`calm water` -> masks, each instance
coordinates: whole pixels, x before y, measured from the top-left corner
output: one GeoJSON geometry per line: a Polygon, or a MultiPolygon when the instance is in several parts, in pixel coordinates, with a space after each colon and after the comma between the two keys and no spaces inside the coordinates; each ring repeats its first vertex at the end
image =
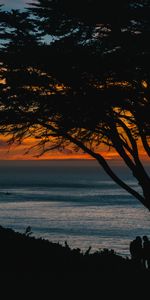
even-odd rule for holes
{"type": "MultiPolygon", "coordinates": [[[[56,161],[50,162],[43,161],[23,162],[5,162],[0,162],[0,224],[6,227],[9,227],[21,232],[24,232],[27,226],[30,225],[35,236],[40,236],[62,244],[67,240],[68,244],[72,247],[79,247],[84,251],[91,245],[93,251],[105,248],[113,249],[118,253],[124,255],[129,255],[129,242],[137,235],[148,235],[150,238],[150,213],[131,196],[120,188],[106,176],[97,163],[92,161],[66,161],[60,162],[56,161]]],[[[126,169],[120,166],[113,166],[114,170],[127,182],[133,187],[140,191],[138,186],[126,169]]]]}

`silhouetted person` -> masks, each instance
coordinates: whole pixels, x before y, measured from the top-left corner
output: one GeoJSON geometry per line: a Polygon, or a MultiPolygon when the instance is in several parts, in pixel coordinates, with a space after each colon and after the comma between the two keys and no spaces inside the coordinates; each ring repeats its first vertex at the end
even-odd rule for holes
{"type": "Polygon", "coordinates": [[[147,236],[143,236],[143,260],[144,266],[149,268],[150,270],[150,241],[147,236]]]}
{"type": "Polygon", "coordinates": [[[138,263],[141,263],[142,261],[143,253],[142,244],[142,240],[140,236],[137,236],[132,242],[131,240],[130,247],[131,258],[134,262],[138,263]]]}
{"type": "Polygon", "coordinates": [[[31,226],[28,226],[26,229],[24,234],[27,236],[30,236],[32,233],[31,226]]]}

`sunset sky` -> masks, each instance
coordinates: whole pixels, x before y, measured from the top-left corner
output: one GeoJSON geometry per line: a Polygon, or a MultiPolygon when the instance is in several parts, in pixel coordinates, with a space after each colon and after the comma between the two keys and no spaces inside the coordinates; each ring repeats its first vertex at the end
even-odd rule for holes
{"type": "MultiPolygon", "coordinates": [[[[33,139],[28,139],[24,141],[21,145],[15,145],[9,146],[6,142],[3,136],[1,136],[0,139],[0,160],[25,160],[32,159],[30,160],[45,159],[90,159],[92,158],[88,155],[84,153],[81,152],[83,151],[76,152],[72,150],[68,149],[63,150],[63,152],[56,151],[50,151],[39,157],[37,155],[37,151],[32,150],[28,153],[26,153],[29,148],[37,142],[33,139]]],[[[103,156],[109,160],[116,159],[118,160],[118,156],[116,152],[112,151],[113,150],[110,151],[103,146],[101,146],[100,151],[103,156]]]]}
{"type": "MultiPolygon", "coordinates": [[[[21,145],[16,145],[8,146],[3,137],[1,135],[0,140],[0,160],[27,160],[52,159],[92,159],[90,158],[92,157],[87,154],[81,152],[83,151],[76,152],[72,150],[68,149],[67,149],[62,152],[56,151],[50,151],[39,157],[37,155],[39,152],[38,153],[33,150],[28,153],[26,153],[29,148],[36,143],[34,139],[28,139],[24,141],[21,145]]],[[[108,160],[114,160],[119,161],[120,159],[118,155],[115,150],[110,150],[104,146],[102,145],[99,152],[108,160]]],[[[140,152],[142,159],[146,160],[148,159],[143,150],[141,146],[140,148],[140,152]]]]}

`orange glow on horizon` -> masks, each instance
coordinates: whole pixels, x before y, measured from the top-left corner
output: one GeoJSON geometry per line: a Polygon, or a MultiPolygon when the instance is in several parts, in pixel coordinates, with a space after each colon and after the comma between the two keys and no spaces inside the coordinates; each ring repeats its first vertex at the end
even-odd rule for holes
{"type": "MultiPolygon", "coordinates": [[[[87,154],[80,151],[76,152],[71,149],[64,149],[64,150],[60,152],[55,150],[47,152],[41,156],[37,156],[38,153],[33,149],[31,152],[26,153],[28,149],[34,145],[36,141],[32,138],[28,139],[21,144],[19,145],[13,145],[9,146],[6,142],[5,138],[1,136],[0,139],[0,160],[54,160],[58,159],[62,160],[79,159],[89,160],[93,159],[91,156],[87,154]]],[[[118,161],[121,159],[116,151],[112,149],[110,150],[105,146],[101,146],[101,151],[96,151],[98,152],[107,160],[113,160],[118,161]]],[[[141,143],[139,143],[140,155],[142,159],[148,161],[148,158],[149,159],[145,153],[144,149],[142,147],[141,143]]]]}

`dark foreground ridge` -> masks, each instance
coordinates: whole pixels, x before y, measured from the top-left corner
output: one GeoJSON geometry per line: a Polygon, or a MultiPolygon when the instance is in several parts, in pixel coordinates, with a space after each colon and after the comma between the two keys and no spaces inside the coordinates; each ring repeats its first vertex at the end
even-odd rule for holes
{"type": "Polygon", "coordinates": [[[28,285],[31,279],[38,282],[49,280],[50,276],[57,281],[59,277],[61,283],[64,279],[68,284],[68,280],[74,282],[77,286],[81,278],[88,289],[89,282],[91,287],[92,281],[98,289],[100,284],[102,289],[104,283],[109,286],[112,282],[114,286],[122,284],[126,290],[129,285],[133,286],[134,282],[137,290],[138,285],[144,284],[144,290],[149,284],[150,275],[149,270],[144,269],[141,265],[136,264],[129,258],[124,258],[116,253],[112,250],[105,249],[94,253],[90,253],[90,249],[83,253],[80,249],[71,249],[66,242],[64,247],[58,243],[54,243],[42,238],[37,238],[30,236],[29,232],[22,234],[10,229],[4,228],[0,226],[0,272],[8,282],[8,278],[18,278],[15,280],[22,280],[23,284],[28,285]]]}
{"type": "Polygon", "coordinates": [[[78,248],[71,249],[66,241],[64,246],[58,243],[51,242],[48,240],[41,238],[35,238],[29,234],[28,230],[23,234],[7,228],[0,227],[0,234],[1,260],[0,264],[1,266],[1,270],[14,271],[18,272],[23,271],[45,271],[80,272],[85,272],[92,271],[100,273],[106,271],[118,273],[128,270],[132,271],[136,269],[136,271],[142,271],[141,266],[133,264],[129,258],[124,258],[116,253],[112,250],[105,249],[90,254],[90,248],[83,252],[78,248]]]}
{"type": "Polygon", "coordinates": [[[1,270],[5,270],[14,272],[39,271],[46,271],[77,272],[85,272],[92,271],[100,273],[103,272],[110,272],[121,273],[126,271],[135,272],[146,272],[140,264],[135,264],[131,259],[122,257],[114,252],[114,250],[105,249],[91,253],[90,248],[83,252],[78,248],[71,249],[66,241],[64,246],[58,243],[51,242],[48,240],[41,238],[35,238],[34,236],[30,236],[30,231],[26,230],[26,233],[20,233],[15,231],[11,229],[0,226],[0,244],[1,256],[0,260],[1,270]]]}

